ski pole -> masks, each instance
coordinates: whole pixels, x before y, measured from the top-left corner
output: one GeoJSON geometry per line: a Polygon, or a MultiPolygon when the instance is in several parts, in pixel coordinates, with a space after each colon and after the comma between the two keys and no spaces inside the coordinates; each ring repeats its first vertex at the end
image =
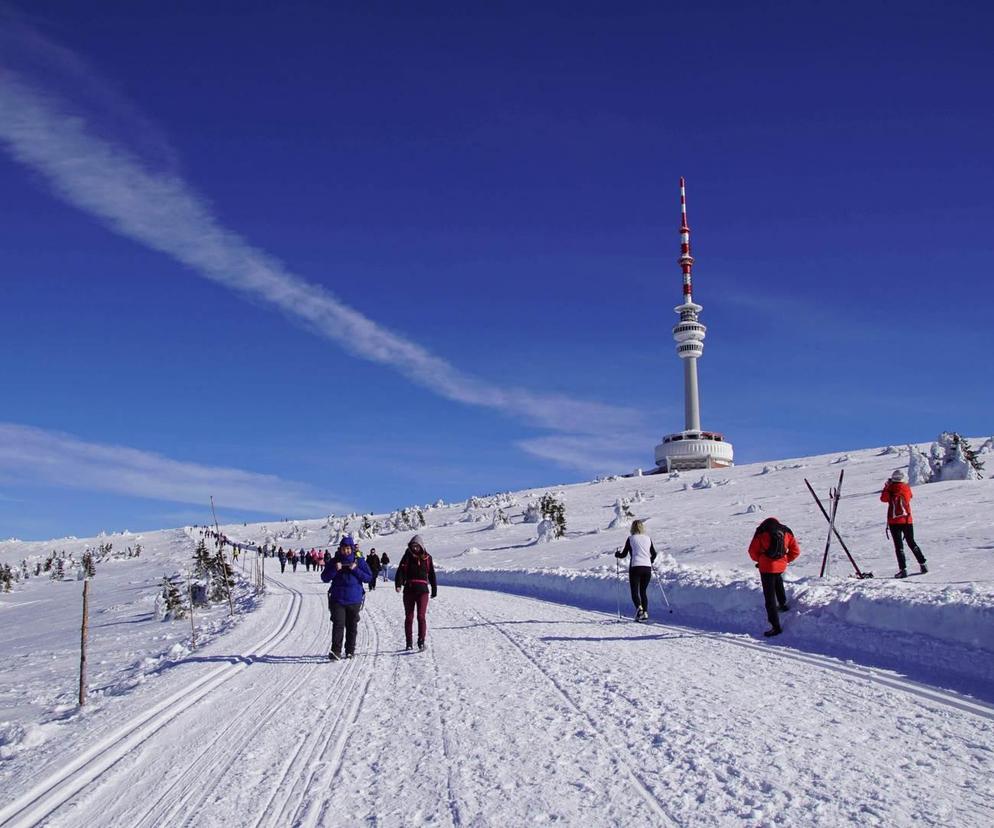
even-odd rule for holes
{"type": "Polygon", "coordinates": [[[619,561],[616,557],[616,594],[617,610],[618,622],[622,620],[621,616],[620,605],[621,601],[620,596],[621,585],[620,566],[619,561]]]}
{"type": "Polygon", "coordinates": [[[660,590],[663,600],[668,610],[672,615],[673,611],[661,583],[661,579],[654,565],[652,567],[652,571],[655,576],[656,583],[660,590]]]}

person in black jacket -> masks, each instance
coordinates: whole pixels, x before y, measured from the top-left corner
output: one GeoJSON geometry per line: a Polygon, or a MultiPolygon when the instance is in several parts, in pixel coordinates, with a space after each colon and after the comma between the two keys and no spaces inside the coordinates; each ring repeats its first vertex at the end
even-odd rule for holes
{"type": "MultiPolygon", "coordinates": [[[[380,557],[380,562],[383,574],[384,574],[384,580],[388,580],[388,568],[390,561],[388,554],[385,551],[380,557]]],[[[371,551],[375,552],[375,548],[371,551]]]]}
{"type": "Polygon", "coordinates": [[[417,610],[418,628],[418,650],[424,650],[427,631],[427,613],[429,598],[437,598],[437,583],[432,559],[425,549],[421,535],[415,535],[410,541],[397,569],[395,580],[395,588],[398,593],[402,591],[405,611],[406,650],[412,650],[413,624],[415,609],[417,610]]]}
{"type": "Polygon", "coordinates": [[[372,579],[369,583],[369,591],[373,591],[375,588],[381,566],[380,564],[380,560],[374,548],[373,548],[366,560],[372,575],[372,579]]]}

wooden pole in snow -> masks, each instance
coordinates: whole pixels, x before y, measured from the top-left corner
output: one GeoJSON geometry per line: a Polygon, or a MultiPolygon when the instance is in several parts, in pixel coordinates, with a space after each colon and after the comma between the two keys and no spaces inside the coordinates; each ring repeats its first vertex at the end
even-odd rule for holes
{"type": "Polygon", "coordinates": [[[86,699],[86,653],[88,633],[88,595],[90,579],[84,579],[82,612],[81,633],[80,658],[79,687],[79,705],[84,706],[86,699]]]}
{"type": "Polygon", "coordinates": [[[192,646],[196,647],[196,633],[194,619],[194,600],[192,590],[192,582],[190,574],[188,569],[187,573],[188,589],[188,594],[190,605],[191,631],[191,640],[192,646]]]}

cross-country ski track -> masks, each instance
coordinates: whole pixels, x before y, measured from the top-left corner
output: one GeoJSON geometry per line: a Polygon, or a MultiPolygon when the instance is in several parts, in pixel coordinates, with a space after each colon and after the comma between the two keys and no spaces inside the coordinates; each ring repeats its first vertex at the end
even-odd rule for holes
{"type": "Polygon", "coordinates": [[[230,632],[163,670],[155,680],[95,711],[84,741],[52,740],[37,750],[31,790],[5,791],[0,826],[105,826],[461,826],[560,823],[570,825],[994,825],[994,707],[906,680],[899,675],[751,639],[658,623],[639,625],[599,613],[502,593],[442,587],[430,607],[428,651],[404,653],[401,600],[386,583],[367,596],[355,660],[329,664],[330,629],[324,587],[312,573],[271,577],[266,601],[230,632]]]}

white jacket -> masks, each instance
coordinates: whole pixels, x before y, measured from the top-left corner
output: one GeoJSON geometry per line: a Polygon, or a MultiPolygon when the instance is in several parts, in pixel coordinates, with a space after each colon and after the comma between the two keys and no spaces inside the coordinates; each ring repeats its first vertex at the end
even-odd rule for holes
{"type": "Polygon", "coordinates": [[[652,542],[650,537],[645,534],[634,534],[629,537],[628,541],[631,550],[630,567],[641,566],[648,567],[652,566],[651,553],[652,542]]]}

